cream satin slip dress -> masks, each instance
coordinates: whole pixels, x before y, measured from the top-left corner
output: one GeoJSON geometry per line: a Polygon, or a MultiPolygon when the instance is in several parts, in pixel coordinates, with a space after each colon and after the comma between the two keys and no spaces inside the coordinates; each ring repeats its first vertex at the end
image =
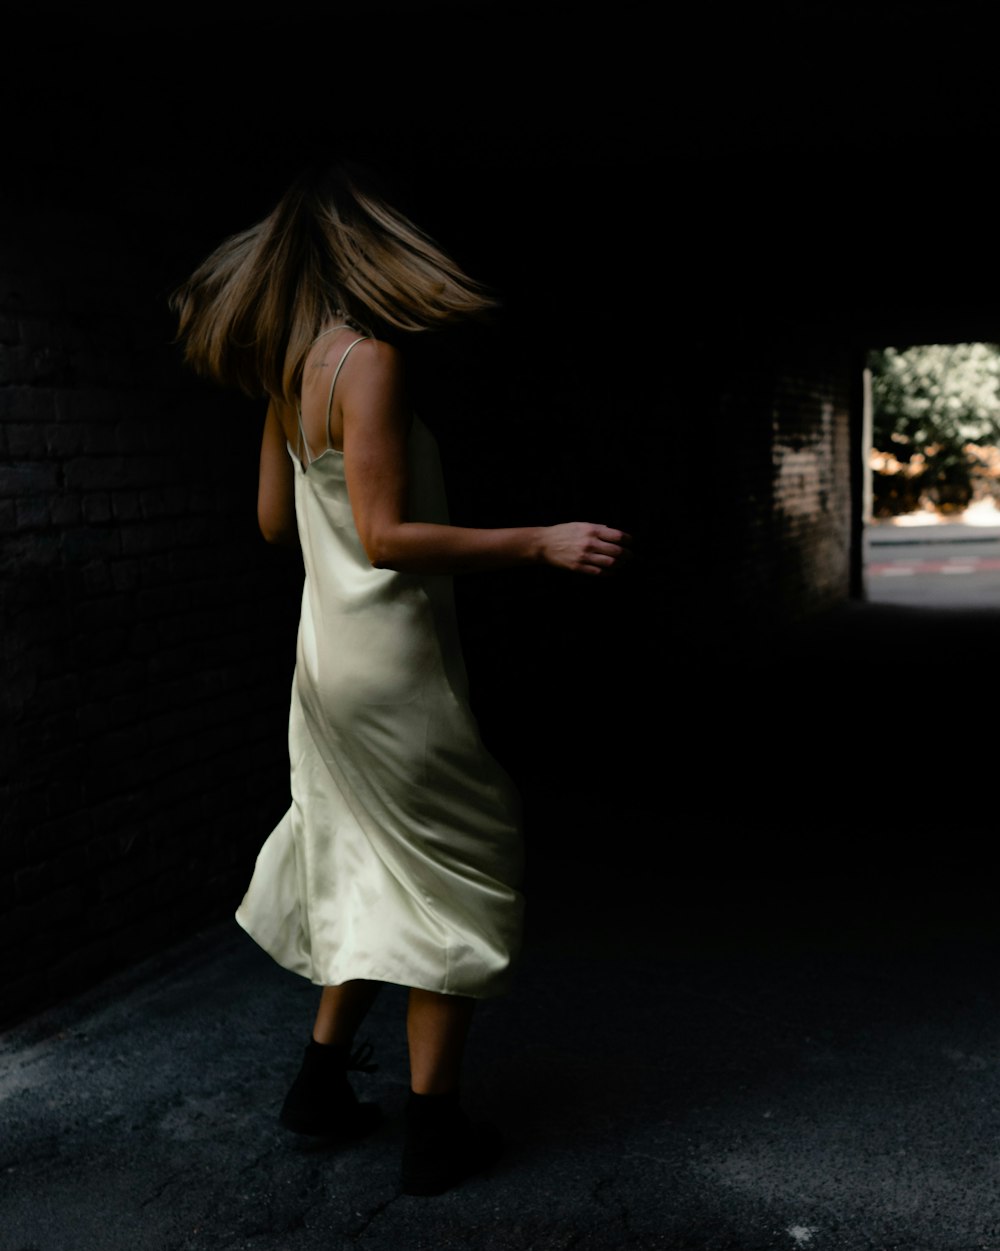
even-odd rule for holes
{"type": "MultiPolygon", "coordinates": [[[[279,964],[323,986],[361,978],[473,997],[488,997],[506,992],[522,929],[522,844],[517,793],[505,772],[484,748],[469,705],[450,577],[409,574],[372,567],[357,533],[346,485],[343,454],[330,444],[329,424],[336,381],[349,354],[366,335],[350,343],[334,370],[327,412],[327,448],[312,458],[298,414],[304,460],[288,445],[295,477],[295,503],[305,574],[289,722],[291,807],[263,845],[236,920],[279,964]]],[[[409,434],[409,516],[414,520],[448,523],[447,506],[436,442],[416,417],[409,434]]]]}

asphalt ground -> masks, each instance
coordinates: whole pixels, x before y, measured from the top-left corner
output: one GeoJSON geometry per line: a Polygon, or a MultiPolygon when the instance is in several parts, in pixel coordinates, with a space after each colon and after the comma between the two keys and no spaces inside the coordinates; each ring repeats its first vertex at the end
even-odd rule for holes
{"type": "Polygon", "coordinates": [[[871,1248],[953,1251],[1000,1247],[1000,940],[973,884],[860,898],[849,883],[676,881],[656,894],[640,884],[609,903],[596,878],[575,888],[573,905],[542,900],[513,994],[480,1006],[468,1057],[465,1098],[470,1111],[503,1127],[509,1150],[492,1172],[438,1198],[400,1197],[397,1182],[407,1071],[403,1027],[404,991],[386,987],[362,1034],[374,1043],[379,1072],[355,1077],[360,1094],[383,1105],[387,1122],[364,1143],[337,1150],[287,1134],[276,1123],[277,1109],[297,1066],[317,992],[270,962],[233,923],[208,930],[168,953],[6,1033],[0,1041],[2,1144],[0,1247],[7,1251],[321,1251],[480,1248],[498,1251],[616,1251],[621,1248],[855,1251],[871,1248]]]}
{"type": "Polygon", "coordinates": [[[867,554],[865,582],[868,601],[887,605],[956,608],[1000,609],[1000,531],[998,527],[945,522],[934,525],[871,525],[866,528],[865,544],[867,554]]]}
{"type": "Polygon", "coordinates": [[[968,694],[984,674],[955,657],[989,658],[1000,623],[996,614],[922,613],[855,604],[781,637],[683,657],[658,768],[631,812],[597,812],[577,855],[529,879],[527,945],[512,995],[480,1005],[467,1059],[465,1101],[471,1113],[501,1126],[509,1149],[491,1172],[435,1199],[398,1194],[401,1118],[408,1087],[402,988],[386,987],[361,1035],[373,1041],[378,1072],[354,1078],[360,1096],[382,1104],[386,1123],[362,1144],[339,1150],[285,1133],[275,1118],[308,1036],[317,990],[273,963],[230,921],[0,1035],[0,1251],[451,1251],[617,1251],[624,1248],[723,1251],[1000,1251],[1000,929],[991,864],[996,822],[981,745],[993,726],[992,700],[968,694]],[[874,679],[880,709],[897,708],[880,720],[866,700],[874,679]],[[940,699],[945,670],[961,699],[940,699]]]}

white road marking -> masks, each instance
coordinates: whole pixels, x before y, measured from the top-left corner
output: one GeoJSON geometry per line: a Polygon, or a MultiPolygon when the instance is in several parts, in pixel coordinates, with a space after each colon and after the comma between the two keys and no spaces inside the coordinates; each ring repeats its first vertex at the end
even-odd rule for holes
{"type": "Polygon", "coordinates": [[[795,1225],[788,1228],[786,1232],[790,1235],[797,1247],[803,1246],[810,1242],[813,1236],[817,1231],[816,1227],[812,1227],[799,1225],[795,1225]]]}

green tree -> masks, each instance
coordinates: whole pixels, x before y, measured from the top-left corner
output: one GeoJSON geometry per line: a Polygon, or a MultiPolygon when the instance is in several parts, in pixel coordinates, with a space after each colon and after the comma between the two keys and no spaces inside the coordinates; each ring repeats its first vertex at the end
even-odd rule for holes
{"type": "Polygon", "coordinates": [[[940,502],[953,501],[968,502],[974,461],[966,450],[968,443],[992,446],[1000,443],[1000,347],[984,342],[947,345],[923,345],[900,350],[888,348],[870,353],[869,363],[873,376],[873,438],[876,449],[906,464],[919,457],[921,486],[940,502]]]}

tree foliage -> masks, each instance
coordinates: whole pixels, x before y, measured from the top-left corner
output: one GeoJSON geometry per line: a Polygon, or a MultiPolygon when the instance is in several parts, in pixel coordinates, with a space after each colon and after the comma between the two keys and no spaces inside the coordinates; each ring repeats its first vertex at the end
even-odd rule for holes
{"type": "Polygon", "coordinates": [[[870,353],[869,365],[873,373],[874,443],[879,450],[899,454],[907,443],[914,451],[925,452],[932,444],[959,450],[969,442],[993,445],[1000,443],[1000,347],[994,344],[968,343],[964,344],[914,346],[902,351],[890,348],[870,353]]]}
{"type": "Polygon", "coordinates": [[[981,472],[982,449],[1000,444],[1000,347],[994,344],[970,343],[950,345],[921,345],[901,351],[891,348],[870,353],[869,365],[872,370],[875,514],[886,515],[915,508],[924,497],[943,510],[964,509],[974,494],[974,477],[981,472]]]}

